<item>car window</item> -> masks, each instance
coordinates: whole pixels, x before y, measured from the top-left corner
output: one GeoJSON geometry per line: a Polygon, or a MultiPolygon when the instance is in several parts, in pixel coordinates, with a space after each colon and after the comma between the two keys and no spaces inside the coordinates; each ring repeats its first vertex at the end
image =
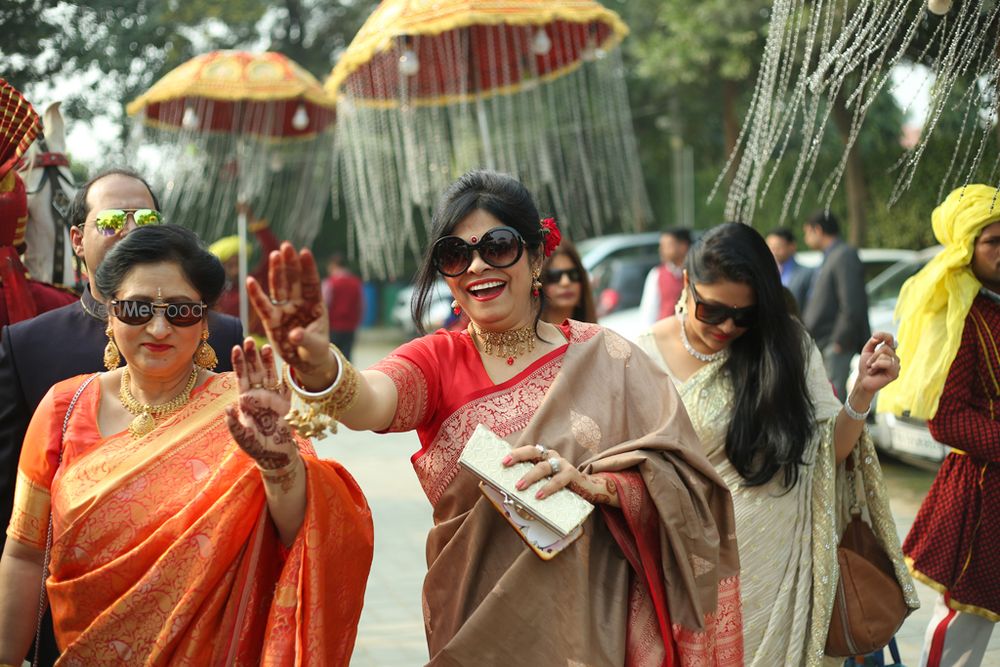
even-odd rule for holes
{"type": "Polygon", "coordinates": [[[869,303],[874,304],[885,301],[895,302],[902,287],[906,280],[917,273],[927,262],[917,261],[898,263],[889,268],[872,281],[868,288],[869,303]]]}

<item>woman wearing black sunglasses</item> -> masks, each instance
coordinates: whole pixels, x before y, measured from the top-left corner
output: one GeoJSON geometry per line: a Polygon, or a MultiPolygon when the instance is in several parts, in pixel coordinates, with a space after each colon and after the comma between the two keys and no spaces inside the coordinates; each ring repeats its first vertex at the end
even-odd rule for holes
{"type": "Polygon", "coordinates": [[[663,664],[679,657],[704,664],[739,664],[740,645],[737,567],[729,493],[699,449],[687,418],[667,378],[639,350],[614,333],[573,320],[556,325],[540,320],[540,269],[559,237],[553,221],[542,221],[526,188],[511,176],[479,170],[463,176],[445,192],[437,208],[429,248],[417,280],[413,318],[420,323],[431,286],[441,273],[471,324],[464,332],[439,331],[407,343],[370,369],[359,373],[329,344],[315,264],[310,251],[296,252],[288,243],[271,256],[272,303],[254,281],[249,292],[275,347],[289,364],[299,429],[321,430],[336,420],[355,430],[392,431],[417,430],[422,447],[411,460],[434,511],[435,526],[428,535],[424,606],[431,665],[663,664]],[[514,447],[502,463],[529,461],[534,464],[521,480],[521,489],[539,480],[539,498],[566,487],[597,504],[580,537],[549,560],[540,560],[481,493],[477,477],[459,467],[458,458],[476,427],[485,424],[514,447]]]}
{"type": "Polygon", "coordinates": [[[569,319],[593,323],[597,322],[596,312],[589,277],[576,248],[568,240],[563,240],[543,265],[541,272],[542,292],[542,320],[558,325],[569,319]]]}
{"type": "Polygon", "coordinates": [[[688,253],[679,314],[658,322],[638,342],[665,369],[675,383],[707,454],[733,493],[741,566],[746,665],[817,665],[822,662],[835,585],[840,499],[845,490],[843,461],[857,449],[874,530],[892,550],[898,578],[914,592],[904,565],[874,450],[863,425],[874,393],[897,377],[899,369],[890,334],[876,333],[861,350],[858,379],[844,404],[835,399],[818,350],[799,321],[789,314],[776,265],[762,237],[748,225],[729,223],[710,230],[688,253]]]}
{"type": "Polygon", "coordinates": [[[282,417],[288,410],[288,390],[277,383],[273,354],[266,345],[259,353],[251,338],[232,351],[234,373],[213,374],[215,355],[207,344],[207,310],[221,292],[225,276],[222,266],[190,230],[174,225],[140,226],[118,242],[105,257],[95,275],[97,292],[110,297],[106,372],[61,381],[43,398],[28,428],[18,468],[16,499],[0,570],[0,663],[20,664],[34,637],[42,574],[48,567],[47,592],[63,664],[152,663],[216,664],[226,662],[257,664],[295,653],[303,635],[309,634],[309,657],[323,664],[346,665],[352,649],[372,552],[373,534],[369,510],[353,479],[336,463],[317,460],[308,442],[295,437],[282,417]],[[337,575],[325,576],[327,562],[338,562],[337,575]],[[323,533],[324,538],[306,546],[306,534],[323,533]]]}

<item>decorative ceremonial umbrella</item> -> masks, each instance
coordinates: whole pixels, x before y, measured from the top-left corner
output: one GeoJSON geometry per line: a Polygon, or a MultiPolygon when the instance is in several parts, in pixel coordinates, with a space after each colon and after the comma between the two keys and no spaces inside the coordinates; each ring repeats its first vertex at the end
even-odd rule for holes
{"type": "Polygon", "coordinates": [[[616,14],[592,0],[384,0],[372,14],[339,61],[324,86],[338,101],[337,143],[344,199],[364,268],[380,275],[395,275],[408,246],[416,254],[423,234],[419,218],[429,219],[434,201],[451,181],[466,170],[480,166],[510,172],[526,183],[546,213],[553,213],[574,230],[597,232],[613,222],[627,228],[639,227],[651,216],[637,158],[620,56],[616,48],[628,29],[616,14]]]}
{"type": "MultiPolygon", "coordinates": [[[[159,191],[166,219],[193,228],[207,243],[236,232],[245,239],[245,215],[237,215],[237,202],[247,205],[256,217],[267,220],[276,236],[304,246],[310,244],[318,233],[331,188],[331,149],[335,105],[314,77],[282,54],[217,51],[198,56],[171,71],[126,108],[139,120],[130,144],[159,191]]],[[[246,247],[240,243],[241,274],[246,275],[246,247]]],[[[246,313],[245,291],[241,291],[241,313],[246,313]]]]}

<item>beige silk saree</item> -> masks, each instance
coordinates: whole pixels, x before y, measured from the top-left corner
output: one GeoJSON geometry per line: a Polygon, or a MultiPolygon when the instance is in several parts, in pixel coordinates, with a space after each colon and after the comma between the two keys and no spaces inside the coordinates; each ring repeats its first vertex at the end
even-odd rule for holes
{"type": "Polygon", "coordinates": [[[569,667],[617,665],[742,665],[738,569],[732,508],[728,490],[704,455],[678,396],[667,378],[640,350],[616,334],[595,325],[570,322],[567,343],[503,385],[463,383],[463,367],[476,379],[477,352],[465,333],[440,333],[409,343],[374,368],[391,376],[399,389],[400,402],[392,430],[419,429],[423,447],[414,457],[414,467],[434,510],[434,526],[427,539],[428,570],[422,598],[431,665],[565,665],[569,667]],[[459,454],[476,426],[482,423],[515,446],[543,443],[585,471],[614,473],[623,509],[603,506],[586,521],[583,536],[549,562],[537,558],[482,495],[476,477],[458,466],[459,454]]]}
{"type": "MultiPolygon", "coordinates": [[[[841,407],[826,376],[818,349],[811,344],[808,359],[807,382],[818,422],[812,439],[807,445],[797,485],[786,492],[779,474],[764,486],[748,487],[725,455],[725,439],[732,413],[733,387],[723,369],[725,358],[707,364],[683,381],[671,375],[708,457],[733,493],[740,560],[746,664],[750,666],[843,664],[843,659],[825,658],[824,651],[839,571],[836,550],[850,511],[844,466],[835,464],[833,428],[841,407]]],[[[916,591],[904,564],[886,490],[872,442],[865,431],[857,446],[866,507],[865,519],[871,524],[880,543],[892,559],[909,606],[918,607],[916,591]]],[[[663,369],[670,373],[650,331],[640,337],[639,344],[663,369]]]]}

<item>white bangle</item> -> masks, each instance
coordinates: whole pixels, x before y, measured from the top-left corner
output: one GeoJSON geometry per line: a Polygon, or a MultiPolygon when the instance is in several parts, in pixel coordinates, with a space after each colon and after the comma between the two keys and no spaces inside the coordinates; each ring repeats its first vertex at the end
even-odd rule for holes
{"type": "Polygon", "coordinates": [[[869,405],[868,409],[863,413],[858,412],[851,406],[849,396],[843,406],[846,413],[849,418],[856,421],[866,421],[867,418],[871,411],[871,405],[869,405]]]}
{"type": "Polygon", "coordinates": [[[309,391],[302,387],[295,379],[291,372],[291,365],[286,363],[283,370],[286,382],[292,390],[300,396],[307,400],[316,400],[325,398],[331,395],[338,387],[344,372],[341,355],[332,343],[331,347],[338,362],[338,371],[332,384],[326,388],[316,392],[309,391]]]}

